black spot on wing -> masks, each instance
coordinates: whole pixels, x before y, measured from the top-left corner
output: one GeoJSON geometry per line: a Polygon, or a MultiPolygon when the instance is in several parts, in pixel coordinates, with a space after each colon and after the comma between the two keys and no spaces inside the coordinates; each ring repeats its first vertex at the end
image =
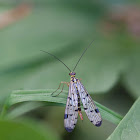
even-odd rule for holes
{"type": "Polygon", "coordinates": [[[68,132],[72,132],[73,130],[73,129],[69,127],[65,127],[66,131],[68,132]]]}
{"type": "Polygon", "coordinates": [[[78,98],[78,102],[80,102],[80,98],[78,98]]]}
{"type": "Polygon", "coordinates": [[[78,108],[78,111],[81,111],[81,108],[78,108]]]}
{"type": "Polygon", "coordinates": [[[68,97],[68,99],[72,100],[71,97],[68,97]]]}
{"type": "Polygon", "coordinates": [[[84,108],[84,110],[87,110],[89,108],[84,108]]]}
{"type": "Polygon", "coordinates": [[[68,118],[68,114],[64,114],[64,119],[67,119],[68,118]]]}
{"type": "Polygon", "coordinates": [[[96,124],[97,127],[100,127],[102,123],[102,121],[98,121],[96,124]]]}
{"type": "Polygon", "coordinates": [[[99,110],[97,109],[94,110],[96,111],[94,112],[99,113],[99,110]]]}

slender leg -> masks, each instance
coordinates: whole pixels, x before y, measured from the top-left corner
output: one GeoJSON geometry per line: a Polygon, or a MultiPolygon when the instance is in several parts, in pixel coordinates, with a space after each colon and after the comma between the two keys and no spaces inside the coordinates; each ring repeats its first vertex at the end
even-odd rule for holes
{"type": "Polygon", "coordinates": [[[68,88],[69,86],[69,82],[62,82],[64,81],[60,82],[58,89],[51,94],[52,95],[59,89],[60,89],[61,84],[63,84],[62,89],[63,90],[59,91],[61,92],[56,95],[52,97],[55,97],[59,95],[59,94],[63,92],[64,84],[67,84],[68,88]]]}
{"type": "Polygon", "coordinates": [[[68,82],[66,83],[69,88],[69,86],[70,82],[68,82]]]}
{"type": "Polygon", "coordinates": [[[56,90],[50,95],[53,95],[59,88],[60,90],[61,83],[63,82],[60,82],[59,87],[58,86],[57,90],[56,90]]]}
{"type": "Polygon", "coordinates": [[[80,80],[79,78],[80,82],[82,81],[81,77],[80,80]]]}
{"type": "Polygon", "coordinates": [[[62,90],[56,95],[52,97],[54,97],[58,96],[61,92],[62,93],[64,86],[64,82],[62,88],[62,90]]]}

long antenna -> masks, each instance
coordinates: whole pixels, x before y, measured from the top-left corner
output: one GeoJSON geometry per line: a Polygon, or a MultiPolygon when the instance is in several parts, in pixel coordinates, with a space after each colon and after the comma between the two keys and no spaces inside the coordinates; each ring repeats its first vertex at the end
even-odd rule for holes
{"type": "Polygon", "coordinates": [[[81,59],[89,47],[90,47],[94,40],[92,40],[92,41],[84,51],[77,62],[73,70],[73,72],[76,68],[81,59]]]}
{"type": "Polygon", "coordinates": [[[46,53],[52,56],[62,63],[67,69],[71,72],[70,68],[63,62],[58,58],[54,55],[48,52],[41,50],[39,50],[46,53]]]}

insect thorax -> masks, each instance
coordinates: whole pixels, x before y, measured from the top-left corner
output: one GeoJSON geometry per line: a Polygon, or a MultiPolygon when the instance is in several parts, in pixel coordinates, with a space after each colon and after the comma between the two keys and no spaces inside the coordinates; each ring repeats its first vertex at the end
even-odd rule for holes
{"type": "Polygon", "coordinates": [[[71,76],[71,81],[75,83],[77,83],[77,81],[78,79],[74,77],[76,76],[71,76]]]}

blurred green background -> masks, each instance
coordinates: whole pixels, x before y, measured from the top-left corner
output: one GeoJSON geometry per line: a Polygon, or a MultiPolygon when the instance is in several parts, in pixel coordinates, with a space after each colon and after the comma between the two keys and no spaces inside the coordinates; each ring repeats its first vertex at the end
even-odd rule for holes
{"type": "MultiPolygon", "coordinates": [[[[69,72],[61,63],[50,56],[40,51],[41,50],[47,51],[55,55],[63,61],[71,69],[73,69],[78,59],[84,50],[93,39],[95,40],[79,63],[75,72],[77,73],[77,78],[82,79],[82,82],[94,100],[119,113],[125,115],[128,111],[134,102],[140,95],[140,21],[140,9],[138,0],[131,1],[129,0],[116,1],[112,0],[101,1],[95,0],[80,1],[70,0],[40,0],[28,1],[0,0],[0,109],[2,109],[4,103],[12,90],[21,89],[25,90],[29,89],[56,89],[61,81],[65,81],[69,82],[70,78],[68,74],[69,72]],[[19,19],[14,15],[18,15],[19,19]]],[[[66,132],[63,125],[64,107],[50,106],[46,106],[43,102],[44,106],[35,109],[15,119],[11,120],[0,121],[0,140],[21,140],[25,138],[32,140],[44,140],[49,139],[64,140],[62,139],[74,140],[78,139],[82,140],[86,139],[103,140],[108,138],[117,126],[104,120],[102,126],[99,128],[94,127],[83,112],[84,121],[83,122],[79,119],[74,131],[71,134],[66,132]]],[[[14,111],[17,105],[10,109],[14,111]]],[[[66,86],[64,90],[69,90],[66,86]]]]}

